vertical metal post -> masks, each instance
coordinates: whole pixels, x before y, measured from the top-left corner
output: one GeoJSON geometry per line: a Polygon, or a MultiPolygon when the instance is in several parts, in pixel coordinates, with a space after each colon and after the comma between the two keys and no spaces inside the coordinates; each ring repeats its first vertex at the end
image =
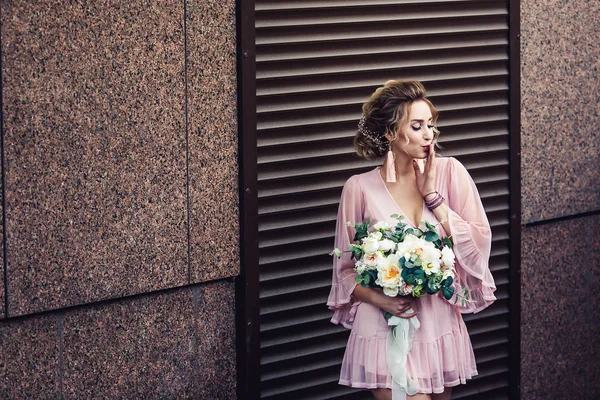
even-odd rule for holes
{"type": "Polygon", "coordinates": [[[237,370],[238,376],[237,399],[256,399],[260,398],[259,315],[258,229],[257,182],[256,96],[255,18],[255,1],[236,0],[238,103],[238,110],[240,178],[239,182],[240,196],[241,274],[236,279],[237,370]]]}

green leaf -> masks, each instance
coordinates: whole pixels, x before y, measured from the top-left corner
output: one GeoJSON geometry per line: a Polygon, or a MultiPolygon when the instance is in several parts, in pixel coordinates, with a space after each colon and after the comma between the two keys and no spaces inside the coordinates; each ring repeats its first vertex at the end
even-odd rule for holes
{"type": "Polygon", "coordinates": [[[358,283],[362,283],[363,280],[361,275],[356,275],[355,278],[355,282],[358,283]]]}
{"type": "Polygon", "coordinates": [[[425,240],[429,242],[433,242],[437,240],[439,240],[439,236],[437,233],[433,232],[426,232],[425,235],[425,240]]]}
{"type": "Polygon", "coordinates": [[[426,293],[422,285],[418,285],[413,288],[413,290],[412,295],[415,297],[421,297],[425,295],[426,293]]]}
{"type": "Polygon", "coordinates": [[[418,267],[422,266],[422,262],[421,258],[417,256],[413,262],[415,266],[420,266],[418,267]]]}
{"type": "Polygon", "coordinates": [[[356,223],[354,226],[356,233],[354,237],[354,241],[358,241],[368,236],[368,232],[370,223],[370,220],[368,220],[364,223],[356,223]]]}
{"type": "MultiPolygon", "coordinates": [[[[454,288],[452,287],[443,287],[442,289],[442,293],[444,297],[446,300],[450,300],[454,293],[454,288]]],[[[455,303],[456,305],[456,301],[455,299],[455,303]]]]}
{"type": "Polygon", "coordinates": [[[453,245],[453,243],[450,237],[444,237],[443,239],[443,243],[451,249],[452,249],[453,245]]]}
{"type": "Polygon", "coordinates": [[[363,253],[361,248],[357,245],[353,244],[350,244],[350,249],[352,252],[351,260],[352,258],[356,258],[358,261],[361,258],[363,253]]]}
{"type": "Polygon", "coordinates": [[[371,278],[372,280],[370,273],[369,275],[368,273],[364,275],[364,280],[366,285],[369,285],[371,282],[371,278]]]}
{"type": "Polygon", "coordinates": [[[389,217],[397,219],[401,219],[402,217],[397,214],[393,214],[389,217]]]}
{"type": "Polygon", "coordinates": [[[425,222],[425,225],[429,231],[436,233],[437,233],[437,231],[434,225],[433,225],[427,221],[423,221],[425,222]]]}
{"type": "Polygon", "coordinates": [[[384,317],[386,320],[386,321],[390,319],[393,315],[391,313],[387,312],[385,312],[384,317]]]}
{"type": "Polygon", "coordinates": [[[424,285],[424,287],[427,293],[430,294],[434,294],[440,289],[435,288],[434,284],[433,286],[431,280],[427,280],[427,281],[424,285]]]}
{"type": "Polygon", "coordinates": [[[443,286],[445,287],[449,287],[451,286],[453,282],[453,278],[451,276],[447,277],[444,281],[443,286]]]}
{"type": "Polygon", "coordinates": [[[413,269],[412,275],[417,279],[424,279],[425,275],[424,271],[420,269],[415,269],[414,271],[413,269]]]}

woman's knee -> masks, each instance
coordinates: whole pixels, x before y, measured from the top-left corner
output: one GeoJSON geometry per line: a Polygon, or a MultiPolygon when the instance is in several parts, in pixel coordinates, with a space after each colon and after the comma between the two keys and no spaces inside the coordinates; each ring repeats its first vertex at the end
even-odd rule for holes
{"type": "Polygon", "coordinates": [[[391,400],[392,398],[392,393],[390,389],[387,389],[382,388],[378,389],[372,389],[371,391],[373,395],[376,400],[391,400]]]}

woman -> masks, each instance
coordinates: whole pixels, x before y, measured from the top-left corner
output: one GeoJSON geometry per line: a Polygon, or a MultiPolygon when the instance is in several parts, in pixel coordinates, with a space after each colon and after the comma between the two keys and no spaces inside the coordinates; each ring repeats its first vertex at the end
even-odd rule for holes
{"type": "Polygon", "coordinates": [[[371,389],[376,399],[391,399],[392,380],[386,363],[386,337],[389,329],[384,318],[385,311],[405,319],[417,315],[421,325],[415,334],[406,365],[409,376],[418,381],[418,394],[407,398],[441,400],[449,399],[453,387],[478,374],[471,344],[461,313],[478,312],[494,302],[495,285],[488,266],[491,244],[491,230],[475,184],[462,164],[453,158],[436,157],[434,148],[439,133],[435,127],[438,113],[426,96],[425,88],[418,81],[388,81],[384,86],[377,89],[365,104],[354,143],[359,156],[367,158],[387,156],[383,165],[368,172],[350,177],[343,188],[337,219],[335,247],[345,250],[354,236],[354,228],[345,224],[370,220],[372,224],[383,220],[394,226],[397,221],[390,215],[397,214],[405,216],[404,222],[413,227],[426,220],[437,226],[442,235],[452,237],[456,259],[455,293],[468,288],[471,300],[464,305],[453,298],[448,301],[440,295],[429,295],[419,298],[386,296],[379,290],[355,284],[354,262],[348,253],[334,259],[332,288],[327,304],[334,312],[332,322],[352,329],[346,349],[339,383],[351,387],[371,389]]]}

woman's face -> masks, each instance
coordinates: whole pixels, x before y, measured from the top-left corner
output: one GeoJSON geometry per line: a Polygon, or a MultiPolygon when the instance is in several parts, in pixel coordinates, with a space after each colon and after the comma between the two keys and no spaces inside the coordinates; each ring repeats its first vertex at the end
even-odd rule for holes
{"type": "MultiPolygon", "coordinates": [[[[419,100],[412,103],[409,107],[409,112],[408,119],[402,125],[396,135],[396,139],[391,143],[391,148],[395,155],[407,155],[411,158],[416,159],[422,159],[427,158],[434,136],[431,111],[428,105],[423,100],[419,100]]],[[[385,136],[390,139],[389,135],[385,136]]]]}

